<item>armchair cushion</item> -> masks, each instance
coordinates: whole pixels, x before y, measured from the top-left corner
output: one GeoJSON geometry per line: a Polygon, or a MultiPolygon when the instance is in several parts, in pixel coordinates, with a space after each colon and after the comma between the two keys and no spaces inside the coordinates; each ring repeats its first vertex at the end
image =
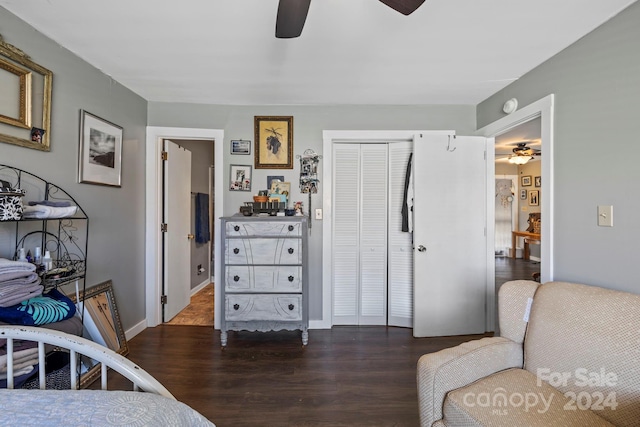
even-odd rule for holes
{"type": "Polygon", "coordinates": [[[444,405],[444,425],[508,427],[519,426],[537,427],[558,426],[599,427],[614,426],[591,410],[579,408],[579,403],[572,401],[546,382],[537,379],[535,375],[523,369],[510,369],[488,376],[468,386],[449,392],[444,405]]]}
{"type": "Polygon", "coordinates": [[[522,345],[501,337],[492,337],[467,342],[455,347],[424,355],[418,360],[418,374],[417,378],[419,402],[422,426],[430,426],[436,421],[442,419],[442,407],[447,392],[467,385],[481,378],[503,370],[516,367],[521,368],[523,364],[523,354],[522,345]]]}

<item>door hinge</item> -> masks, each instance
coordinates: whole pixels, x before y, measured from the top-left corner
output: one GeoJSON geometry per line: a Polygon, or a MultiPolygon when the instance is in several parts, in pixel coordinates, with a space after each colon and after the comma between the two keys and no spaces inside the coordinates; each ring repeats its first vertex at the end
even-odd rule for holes
{"type": "Polygon", "coordinates": [[[167,295],[161,295],[161,304],[167,304],[167,295]]]}
{"type": "Polygon", "coordinates": [[[168,160],[168,152],[166,151],[162,151],[161,153],[161,157],[164,161],[168,160]]]}
{"type": "Polygon", "coordinates": [[[168,224],[166,223],[161,223],[161,232],[167,232],[168,226],[168,224]]]}

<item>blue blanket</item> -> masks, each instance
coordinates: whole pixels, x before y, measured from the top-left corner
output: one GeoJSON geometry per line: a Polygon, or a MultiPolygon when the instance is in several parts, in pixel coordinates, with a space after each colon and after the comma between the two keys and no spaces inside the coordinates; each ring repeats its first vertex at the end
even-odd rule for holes
{"type": "Polygon", "coordinates": [[[197,193],[195,203],[195,227],[196,243],[206,243],[210,241],[209,214],[209,199],[208,194],[201,193],[197,193]]]}
{"type": "Polygon", "coordinates": [[[29,326],[37,326],[57,322],[71,318],[75,313],[76,308],[73,302],[67,297],[56,289],[53,289],[46,294],[26,300],[19,304],[8,307],[0,307],[0,321],[11,324],[29,326]]]}

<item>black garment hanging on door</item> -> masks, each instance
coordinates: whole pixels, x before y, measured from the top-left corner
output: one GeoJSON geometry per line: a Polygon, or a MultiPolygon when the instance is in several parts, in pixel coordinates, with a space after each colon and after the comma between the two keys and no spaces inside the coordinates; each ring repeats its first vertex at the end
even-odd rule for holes
{"type": "Polygon", "coordinates": [[[405,185],[403,202],[402,209],[402,232],[410,232],[409,219],[410,209],[408,205],[408,195],[411,178],[412,159],[413,153],[410,153],[407,165],[407,168],[405,178],[405,185]]]}

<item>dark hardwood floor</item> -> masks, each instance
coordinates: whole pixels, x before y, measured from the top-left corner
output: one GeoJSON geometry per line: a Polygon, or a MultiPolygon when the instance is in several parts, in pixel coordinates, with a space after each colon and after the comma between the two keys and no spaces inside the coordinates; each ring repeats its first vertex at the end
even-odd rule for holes
{"type": "Polygon", "coordinates": [[[495,257],[495,272],[496,294],[501,284],[507,281],[514,280],[532,280],[533,273],[540,273],[540,263],[532,260],[526,260],[519,258],[514,259],[509,257],[495,257]]]}
{"type": "MultiPolygon", "coordinates": [[[[284,331],[267,333],[230,332],[228,346],[222,351],[220,344],[220,333],[208,326],[164,325],[147,329],[128,342],[130,359],[152,374],[180,400],[197,410],[219,427],[268,426],[419,426],[416,380],[416,364],[421,355],[449,347],[480,336],[413,338],[411,329],[388,327],[335,327],[330,330],[310,330],[309,345],[303,349],[299,332],[284,331]]],[[[539,262],[499,257],[496,261],[496,291],[506,280],[531,279],[534,272],[539,271],[539,262]]],[[[124,382],[110,373],[110,388],[126,387],[124,382]]]]}
{"type": "MultiPolygon", "coordinates": [[[[154,328],[148,328],[128,342],[130,359],[152,374],[180,400],[197,410],[219,427],[264,426],[419,426],[416,378],[416,363],[421,355],[455,345],[481,336],[466,336],[413,339],[411,329],[388,327],[335,327],[330,330],[310,330],[308,346],[302,348],[299,330],[264,333],[230,332],[228,345],[223,351],[220,346],[220,333],[209,327],[160,325],[154,328]]],[[[110,378],[110,389],[124,383],[116,378],[110,378]]]]}

